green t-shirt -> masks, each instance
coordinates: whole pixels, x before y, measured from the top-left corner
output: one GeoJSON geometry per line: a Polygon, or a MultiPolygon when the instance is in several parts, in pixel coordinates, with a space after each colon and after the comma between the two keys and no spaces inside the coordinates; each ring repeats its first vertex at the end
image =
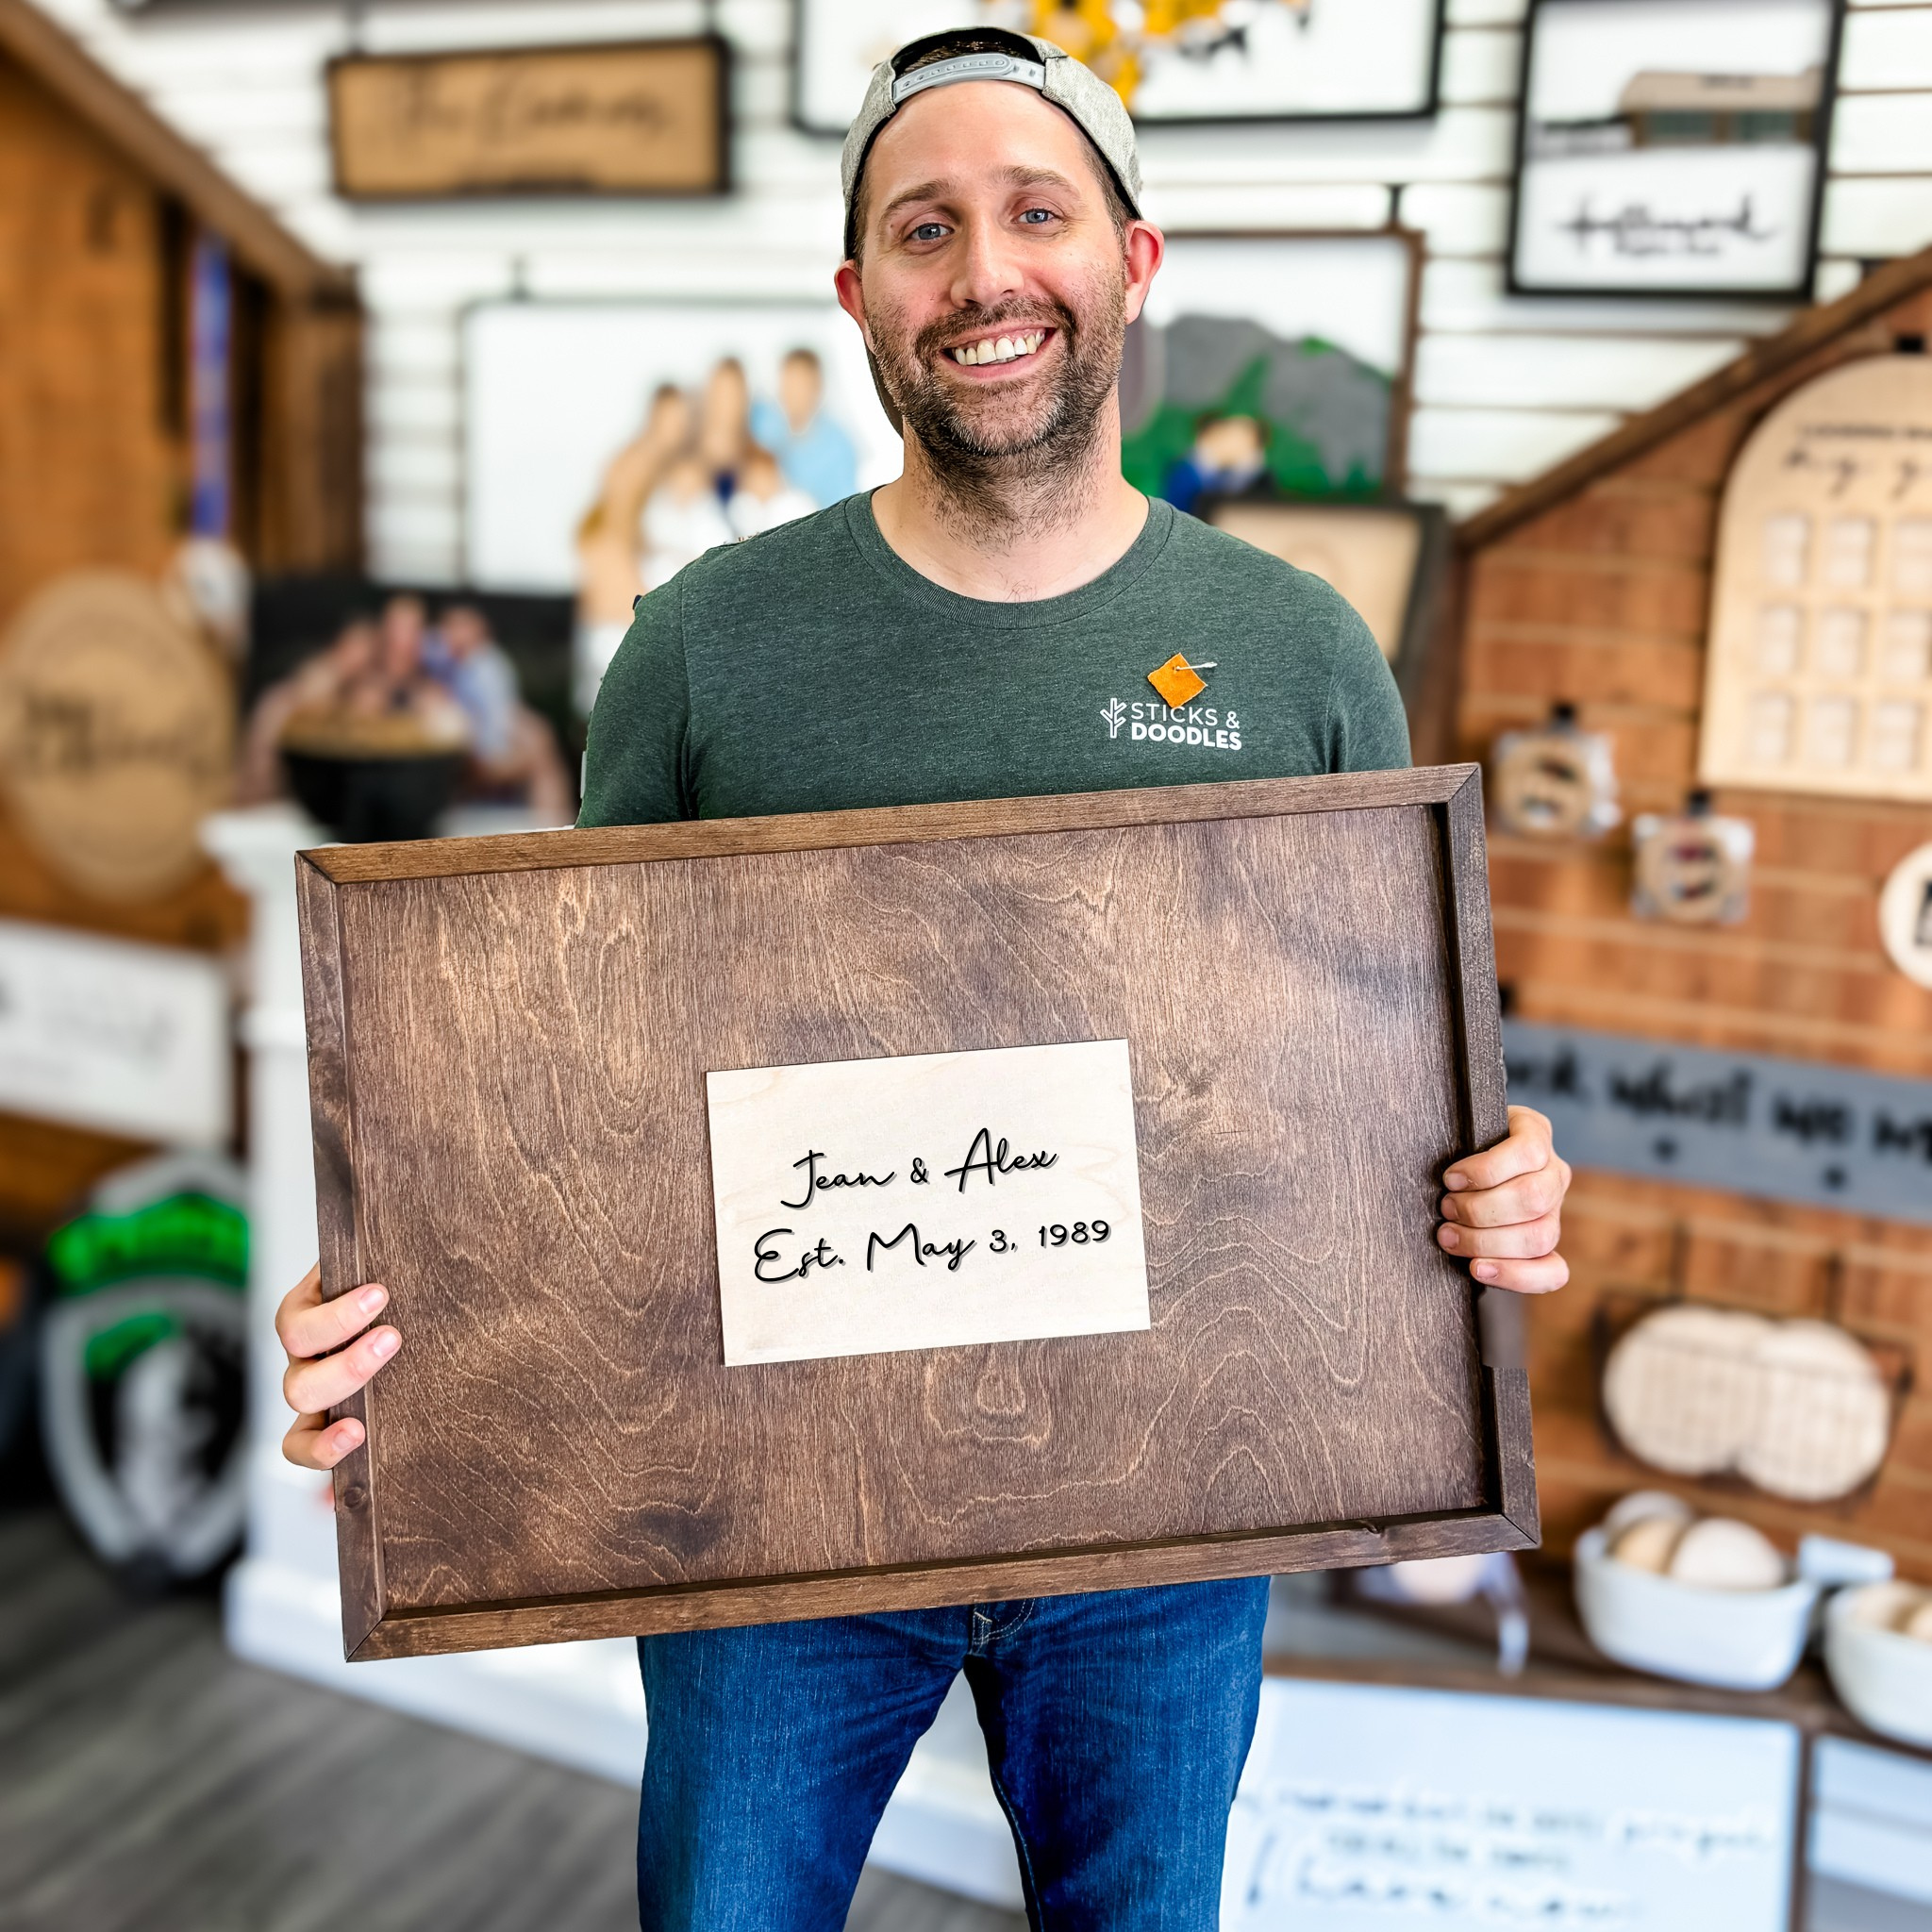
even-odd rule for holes
{"type": "Polygon", "coordinates": [[[645,598],[606,676],[590,726],[581,824],[585,826],[1006,797],[1407,766],[1406,719],[1388,666],[1363,622],[1328,585],[1156,500],[1139,539],[1112,569],[1066,595],[1018,604],[967,598],[931,583],[897,557],[881,537],[866,494],[704,557],[645,598]],[[1206,687],[1182,706],[1169,707],[1147,678],[1179,652],[1206,687]]]}

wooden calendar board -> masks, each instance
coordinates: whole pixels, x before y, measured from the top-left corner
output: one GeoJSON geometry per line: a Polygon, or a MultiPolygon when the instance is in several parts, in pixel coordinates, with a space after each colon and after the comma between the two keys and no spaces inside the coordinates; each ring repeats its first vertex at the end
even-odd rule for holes
{"type": "Polygon", "coordinates": [[[1842,365],[1785,399],[1751,436],[1729,478],[1721,517],[1699,766],[1704,782],[1847,796],[1932,801],[1932,358],[1917,354],[1875,357],[1842,365]]]}
{"type": "MultiPolygon", "coordinates": [[[[298,866],[325,1292],[384,1280],[404,1349],[353,1403],[369,1441],[335,1471],[347,1654],[366,1657],[972,1601],[1527,1546],[1537,1536],[1527,1400],[1503,1296],[1478,1296],[1433,1240],[1443,1167],[1507,1131],[1477,773],[1470,768],[315,851],[298,866]],[[1144,1286],[1118,1272],[1088,1330],[927,1348],[863,1335],[827,1357],[726,1361],[718,1267],[729,1200],[712,1193],[708,1075],[1088,1043],[1109,1080],[1129,1066],[1134,1172],[1089,1175],[1143,1241],[1144,1286]]],[[[934,1268],[897,1276],[929,1305],[963,1290],[932,1241],[934,1268]]],[[[974,1269],[1026,1269],[1032,1208],[1016,1259],[976,1225],[974,1269]]],[[[821,1151],[876,1124],[865,1100],[811,1137],[821,1151]]]]}

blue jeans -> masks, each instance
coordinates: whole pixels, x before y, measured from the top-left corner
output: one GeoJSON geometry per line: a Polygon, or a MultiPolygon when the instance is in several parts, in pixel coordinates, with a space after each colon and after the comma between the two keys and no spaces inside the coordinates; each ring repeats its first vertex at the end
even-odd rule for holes
{"type": "Polygon", "coordinates": [[[1046,1932],[1214,1932],[1228,1817],[1257,1712],[1267,1579],[1259,1578],[650,1637],[639,1642],[650,1726],[638,1837],[642,1932],[841,1932],[874,1829],[913,1747],[963,1667],[988,1743],[993,1785],[1016,1840],[1030,1925],[1046,1932]]]}

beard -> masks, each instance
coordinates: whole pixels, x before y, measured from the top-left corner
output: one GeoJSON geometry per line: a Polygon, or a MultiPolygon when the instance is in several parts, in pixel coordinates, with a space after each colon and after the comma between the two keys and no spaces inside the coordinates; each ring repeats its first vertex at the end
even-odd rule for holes
{"type": "Polygon", "coordinates": [[[1115,279],[1101,286],[1083,318],[1060,302],[1012,301],[953,314],[908,337],[891,317],[867,311],[878,381],[928,457],[931,475],[946,496],[980,517],[1006,523],[1062,505],[1072,514],[1074,494],[1057,492],[1052,486],[1083,473],[1120,375],[1124,331],[1124,284],[1115,279]],[[1058,352],[1042,381],[995,388],[952,382],[941,373],[947,345],[964,334],[1044,325],[1056,331],[1058,352]]]}

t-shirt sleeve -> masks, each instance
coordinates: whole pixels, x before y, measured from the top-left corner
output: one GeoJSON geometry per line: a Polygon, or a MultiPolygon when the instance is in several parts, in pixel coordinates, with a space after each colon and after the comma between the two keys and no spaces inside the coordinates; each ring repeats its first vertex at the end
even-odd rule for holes
{"type": "Polygon", "coordinates": [[[1406,769],[1411,764],[1411,754],[1406,712],[1391,667],[1363,619],[1342,598],[1332,593],[1335,611],[1326,723],[1328,769],[1336,773],[1406,769]]]}
{"type": "Polygon", "coordinates": [[[590,720],[585,761],[583,801],[576,824],[581,827],[658,823],[697,816],[688,766],[689,681],[683,643],[683,587],[681,577],[642,597],[630,627],[606,673],[590,720]]]}

